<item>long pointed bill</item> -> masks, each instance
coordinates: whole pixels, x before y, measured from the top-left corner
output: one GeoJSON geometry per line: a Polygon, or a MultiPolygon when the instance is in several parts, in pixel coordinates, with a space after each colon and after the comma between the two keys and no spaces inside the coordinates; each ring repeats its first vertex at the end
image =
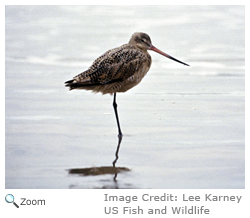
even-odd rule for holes
{"type": "Polygon", "coordinates": [[[150,45],[152,46],[148,49],[154,51],[168,58],[180,63],[185,65],[188,66],[189,66],[189,65],[176,59],[173,57],[161,51],[152,45],[150,45]]]}

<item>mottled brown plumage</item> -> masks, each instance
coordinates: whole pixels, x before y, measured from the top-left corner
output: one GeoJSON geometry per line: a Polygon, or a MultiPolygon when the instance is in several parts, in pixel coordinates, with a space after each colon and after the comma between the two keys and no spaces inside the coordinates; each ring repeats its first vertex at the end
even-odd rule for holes
{"type": "Polygon", "coordinates": [[[173,60],[188,66],[188,65],[174,58],[159,50],[152,45],[150,38],[146,33],[137,32],[132,35],[130,42],[119,47],[109,50],[95,60],[88,70],[85,71],[76,76],[71,80],[65,82],[65,86],[69,87],[70,90],[75,89],[80,89],[91,90],[94,92],[100,92],[104,94],[114,94],[114,100],[113,104],[118,125],[119,135],[123,135],[121,133],[118,116],[116,108],[116,104],[115,100],[116,96],[116,92],[125,92],[133,87],[139,83],[146,74],[150,68],[151,64],[151,57],[147,51],[148,50],[152,50],[161,54],[173,60]]]}
{"type": "Polygon", "coordinates": [[[129,43],[113,49],[109,50],[102,55],[93,62],[89,69],[78,75],[73,78],[73,80],[66,81],[66,86],[70,86],[70,90],[75,88],[80,89],[92,90],[94,92],[100,92],[104,94],[112,94],[116,92],[124,92],[130,89],[139,83],[149,70],[151,63],[151,58],[148,52],[146,46],[138,46],[137,43],[142,43],[136,41],[143,39],[151,44],[150,38],[145,34],[140,33],[140,39],[137,38],[138,33],[133,35],[129,43]]]}

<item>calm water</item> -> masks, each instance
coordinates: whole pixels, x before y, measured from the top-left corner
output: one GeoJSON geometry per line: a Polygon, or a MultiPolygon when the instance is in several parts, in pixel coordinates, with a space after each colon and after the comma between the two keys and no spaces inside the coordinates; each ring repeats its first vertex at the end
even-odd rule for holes
{"type": "Polygon", "coordinates": [[[245,138],[245,69],[245,43],[244,32],[245,18],[243,6],[121,6],[6,6],[5,65],[5,98],[6,129],[5,138],[6,188],[231,188],[245,188],[245,162],[244,158],[245,138]],[[88,68],[94,59],[109,49],[127,43],[131,35],[138,30],[149,34],[154,45],[174,57],[191,65],[187,67],[172,61],[154,52],[150,52],[153,62],[149,73],[138,86],[124,94],[117,94],[118,108],[123,135],[116,167],[125,167],[130,170],[117,175],[116,182],[113,174],[94,175],[69,174],[69,169],[82,168],[99,169],[112,166],[118,142],[116,122],[112,106],[112,96],[97,94],[85,91],[69,91],[64,86],[64,82],[88,68]]]}

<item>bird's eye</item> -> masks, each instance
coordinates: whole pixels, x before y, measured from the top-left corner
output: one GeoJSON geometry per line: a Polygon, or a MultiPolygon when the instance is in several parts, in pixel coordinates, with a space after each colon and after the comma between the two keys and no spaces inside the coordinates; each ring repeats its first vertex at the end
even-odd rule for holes
{"type": "Polygon", "coordinates": [[[149,44],[146,39],[142,38],[141,41],[142,43],[147,45],[148,47],[149,45],[149,44]]]}

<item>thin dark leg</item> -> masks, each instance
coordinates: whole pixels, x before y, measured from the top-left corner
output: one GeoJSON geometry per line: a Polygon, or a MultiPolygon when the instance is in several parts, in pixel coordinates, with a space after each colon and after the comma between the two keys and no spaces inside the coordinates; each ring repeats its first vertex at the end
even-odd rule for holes
{"type": "Polygon", "coordinates": [[[119,157],[118,155],[120,146],[122,140],[122,136],[118,136],[118,142],[117,149],[115,155],[116,158],[115,159],[113,162],[113,167],[115,167],[115,165],[119,157]]]}
{"type": "MultiPolygon", "coordinates": [[[[120,146],[122,139],[122,135],[120,136],[119,134],[118,138],[118,142],[117,149],[115,155],[116,157],[114,161],[113,162],[113,167],[116,168],[116,166],[115,165],[119,157],[118,155],[120,146]]],[[[117,175],[118,174],[117,170],[116,170],[113,180],[116,181],[117,175]]]]}
{"type": "Polygon", "coordinates": [[[114,93],[113,105],[116,118],[118,129],[118,136],[122,136],[122,134],[120,126],[118,114],[117,110],[116,97],[116,93],[114,93]]]}

